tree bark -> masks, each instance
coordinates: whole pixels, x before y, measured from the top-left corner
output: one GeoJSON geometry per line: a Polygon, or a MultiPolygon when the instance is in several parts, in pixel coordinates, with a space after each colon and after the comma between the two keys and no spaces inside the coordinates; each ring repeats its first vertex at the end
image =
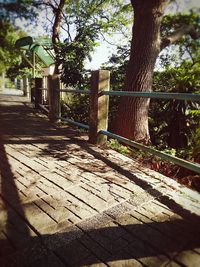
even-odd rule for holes
{"type": "MultiPolygon", "coordinates": [[[[169,2],[168,0],[150,0],[146,1],[136,0],[131,1],[134,11],[134,22],[132,34],[131,53],[126,75],[125,84],[125,91],[139,91],[150,92],[152,89],[152,80],[153,72],[156,60],[160,51],[161,40],[160,37],[160,27],[163,14],[165,8],[169,2]]],[[[149,99],[137,97],[122,97],[119,106],[116,124],[116,133],[127,138],[143,143],[147,143],[150,141],[148,125],[148,119],[149,99]]]]}
{"type": "Polygon", "coordinates": [[[52,34],[52,41],[56,59],[55,66],[54,74],[58,74],[59,72],[59,64],[58,62],[59,58],[58,53],[59,55],[59,50],[57,44],[59,40],[59,36],[60,30],[62,19],[62,15],[65,3],[65,0],[60,0],[57,9],[55,6],[53,10],[53,11],[55,15],[54,24],[53,23],[52,34]]]}

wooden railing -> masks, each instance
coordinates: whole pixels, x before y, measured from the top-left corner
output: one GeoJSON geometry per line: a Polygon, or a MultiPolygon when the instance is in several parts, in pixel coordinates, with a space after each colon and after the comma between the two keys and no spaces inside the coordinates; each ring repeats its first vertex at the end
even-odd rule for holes
{"type": "Polygon", "coordinates": [[[48,113],[50,121],[55,122],[59,120],[85,129],[89,131],[89,142],[96,144],[101,144],[106,142],[108,137],[115,139],[128,145],[152,154],[178,165],[191,170],[200,174],[200,164],[190,162],[157,150],[153,148],[136,142],[110,132],[109,133],[108,129],[109,95],[121,97],[122,96],[139,97],[163,99],[172,99],[190,101],[196,101],[200,102],[200,94],[177,93],[145,92],[113,91],[110,91],[110,72],[106,70],[100,70],[96,71],[93,71],[91,75],[91,90],[79,90],[61,89],[60,84],[59,77],[55,75],[53,76],[48,76],[48,84],[47,88],[44,88],[42,78],[35,78],[34,97],[32,96],[34,100],[36,108],[41,108],[48,113]],[[89,95],[90,101],[89,125],[78,122],[62,117],[60,102],[60,96],[61,92],[64,92],[76,94],[85,94],[89,95]],[[48,90],[48,99],[49,105],[47,109],[43,102],[43,92],[48,90]]]}

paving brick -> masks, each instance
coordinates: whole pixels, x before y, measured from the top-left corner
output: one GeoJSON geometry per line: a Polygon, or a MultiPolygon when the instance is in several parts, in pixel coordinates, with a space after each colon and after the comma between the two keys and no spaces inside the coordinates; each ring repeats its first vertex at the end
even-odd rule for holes
{"type": "Polygon", "coordinates": [[[127,198],[129,198],[130,193],[127,194],[127,193],[124,189],[125,193],[124,195],[121,189],[120,191],[120,188],[116,188],[116,186],[112,184],[112,185],[104,183],[103,185],[95,185],[93,182],[92,184],[88,182],[87,184],[84,184],[80,186],[86,190],[86,191],[90,192],[106,202],[107,203],[109,203],[109,207],[110,206],[117,201],[119,202],[127,198]]]}
{"type": "Polygon", "coordinates": [[[70,188],[70,194],[72,194],[76,197],[80,199],[86,203],[92,208],[95,210],[100,212],[108,207],[107,203],[102,199],[98,198],[99,197],[95,195],[91,193],[93,192],[87,192],[89,191],[85,190],[79,186],[74,186],[76,187],[70,188]]]}
{"type": "Polygon", "coordinates": [[[14,245],[14,244],[11,243],[8,239],[6,234],[1,230],[0,231],[0,263],[1,261],[1,257],[2,259],[5,255],[9,255],[14,253],[16,249],[14,245]]]}
{"type": "Polygon", "coordinates": [[[0,266],[64,266],[139,266],[194,266],[198,266],[200,255],[199,227],[200,219],[200,203],[199,194],[195,193],[174,181],[142,166],[133,160],[115,151],[87,144],[85,135],[80,134],[66,126],[54,126],[41,114],[36,114],[34,110],[20,102],[18,98],[12,97],[12,102],[6,103],[6,96],[0,106],[0,122],[3,126],[0,130],[1,147],[0,154],[0,244],[0,251],[4,247],[3,255],[0,259],[0,266]]]}
{"type": "Polygon", "coordinates": [[[186,266],[199,267],[200,263],[200,259],[198,254],[193,252],[194,251],[188,250],[184,250],[186,251],[180,252],[175,258],[174,256],[174,260],[176,260],[181,263],[185,265],[186,266]]]}
{"type": "Polygon", "coordinates": [[[91,238],[87,235],[85,233],[85,235],[81,237],[81,244],[85,247],[100,261],[104,263],[108,261],[111,256],[111,254],[107,249],[103,247],[98,243],[96,242],[91,238]]]}
{"type": "Polygon", "coordinates": [[[172,260],[171,260],[167,262],[166,262],[164,266],[169,267],[177,267],[184,266],[182,264],[178,264],[178,263],[172,260]]]}
{"type": "Polygon", "coordinates": [[[27,262],[27,266],[33,267],[37,266],[42,267],[50,266],[57,267],[65,267],[66,265],[57,257],[52,253],[48,253],[48,255],[46,255],[35,261],[29,260],[31,261],[27,262]]]}
{"type": "MultiPolygon", "coordinates": [[[[110,262],[108,262],[108,265],[111,267],[133,267],[131,266],[137,267],[141,267],[145,266],[138,261],[134,259],[124,259],[122,260],[118,260],[110,262]]],[[[127,255],[127,258],[131,256],[127,255]]]]}
{"type": "MultiPolygon", "coordinates": [[[[94,263],[94,257],[90,258],[91,254],[92,253],[77,240],[74,240],[68,245],[61,247],[56,250],[56,254],[60,256],[61,258],[67,265],[72,266],[81,266],[85,264],[94,263]],[[93,260],[92,262],[90,261],[93,260]]],[[[98,261],[97,258],[96,260],[98,261]]]]}

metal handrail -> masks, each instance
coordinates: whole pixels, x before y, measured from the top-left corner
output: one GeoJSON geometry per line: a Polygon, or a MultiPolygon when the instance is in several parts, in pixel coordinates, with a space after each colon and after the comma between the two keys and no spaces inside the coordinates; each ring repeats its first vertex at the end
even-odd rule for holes
{"type": "Polygon", "coordinates": [[[173,162],[173,163],[185,168],[189,169],[200,174],[200,164],[196,163],[193,163],[168,154],[157,150],[155,149],[144,145],[128,139],[118,135],[112,133],[108,131],[102,130],[99,133],[110,137],[115,139],[119,141],[128,145],[152,154],[161,158],[168,161],[173,162]]]}
{"type": "Polygon", "coordinates": [[[71,120],[72,119],[65,118],[61,116],[57,117],[57,119],[59,119],[63,121],[73,125],[76,126],[81,127],[81,128],[89,130],[89,126],[85,124],[71,120]]]}
{"type": "MultiPolygon", "coordinates": [[[[129,91],[103,91],[98,94],[104,95],[115,96],[120,96],[139,97],[149,98],[162,99],[174,99],[178,100],[195,101],[200,101],[200,94],[182,93],[175,93],[155,92],[149,92],[129,91]]],[[[91,91],[89,90],[80,90],[64,89],[56,90],[58,92],[78,93],[83,94],[91,94],[91,91]]]]}
{"type": "MultiPolygon", "coordinates": [[[[117,140],[128,145],[152,154],[170,162],[171,162],[180,166],[188,169],[200,174],[200,164],[196,163],[193,163],[166,153],[159,151],[155,149],[136,142],[123,137],[110,132],[105,130],[100,130],[99,133],[107,136],[117,140]]],[[[65,122],[84,129],[89,130],[89,125],[84,124],[79,122],[73,121],[73,120],[62,117],[58,117],[58,119],[60,119],[65,122]]]]}
{"type": "MultiPolygon", "coordinates": [[[[180,166],[188,169],[200,174],[200,164],[190,162],[174,156],[168,154],[157,150],[153,148],[144,145],[128,139],[105,130],[100,130],[99,133],[115,139],[130,146],[137,148],[150,153],[163,159],[171,162],[180,166]]],[[[153,92],[140,92],[120,91],[103,91],[99,93],[102,95],[119,96],[142,97],[148,98],[165,99],[172,99],[190,101],[200,101],[200,94],[178,93],[153,92]]],[[[84,129],[89,130],[89,125],[74,121],[61,116],[57,118],[65,122],[84,129]]],[[[56,90],[58,92],[78,93],[83,94],[91,94],[91,90],[76,90],[66,89],[56,90]]],[[[46,88],[41,88],[41,90],[46,90],[46,88]]],[[[45,108],[47,112],[49,111],[45,108]]],[[[44,109],[44,105],[42,108],[44,109]]]]}
{"type": "Polygon", "coordinates": [[[200,101],[200,94],[181,93],[174,93],[156,92],[149,92],[123,91],[102,91],[102,95],[119,96],[125,96],[140,97],[149,98],[166,99],[170,99],[183,100],[200,101]]]}
{"type": "Polygon", "coordinates": [[[49,109],[44,106],[46,105],[39,104],[39,107],[43,109],[45,112],[49,113],[49,109]]]}
{"type": "Polygon", "coordinates": [[[89,90],[79,90],[65,89],[61,89],[59,90],[55,90],[58,92],[63,92],[74,93],[87,94],[91,94],[91,91],[89,90]]]}

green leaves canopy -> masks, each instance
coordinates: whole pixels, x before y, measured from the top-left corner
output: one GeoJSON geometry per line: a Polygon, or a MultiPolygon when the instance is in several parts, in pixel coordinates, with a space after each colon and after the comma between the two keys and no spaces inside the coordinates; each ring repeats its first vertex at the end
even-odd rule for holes
{"type": "Polygon", "coordinates": [[[58,43],[58,64],[61,64],[63,68],[62,77],[63,82],[68,85],[78,86],[83,82],[84,64],[86,58],[90,58],[91,53],[98,44],[98,40],[114,33],[119,32],[124,32],[127,26],[131,21],[132,18],[131,5],[121,0],[113,1],[115,0],[88,0],[82,1],[66,0],[66,7],[63,13],[63,20],[62,29],[65,29],[65,33],[66,37],[64,43],[58,43]]]}
{"type": "Polygon", "coordinates": [[[24,36],[24,32],[20,30],[15,28],[12,24],[8,22],[4,22],[0,20],[0,29],[1,27],[0,36],[0,45],[1,43],[0,50],[0,73],[4,72],[9,68],[14,65],[19,64],[21,60],[21,57],[19,56],[19,52],[15,47],[15,43],[18,38],[24,36]]]}
{"type": "Polygon", "coordinates": [[[6,1],[1,1],[0,6],[0,16],[1,20],[6,21],[15,22],[15,19],[19,18],[20,19],[24,19],[33,21],[36,17],[36,14],[35,9],[33,5],[35,1],[27,0],[17,0],[15,1],[10,1],[10,3],[6,1]]]}

